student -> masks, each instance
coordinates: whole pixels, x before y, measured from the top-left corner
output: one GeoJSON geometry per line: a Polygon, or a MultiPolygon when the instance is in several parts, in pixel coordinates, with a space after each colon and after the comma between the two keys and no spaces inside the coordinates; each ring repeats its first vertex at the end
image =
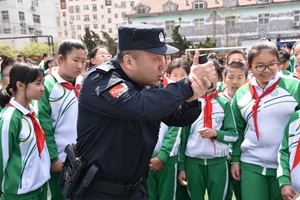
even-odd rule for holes
{"type": "Polygon", "coordinates": [[[44,53],[41,61],[38,66],[44,70],[46,70],[44,65],[47,61],[49,59],[48,54],[44,53]]]}
{"type": "MultiPolygon", "coordinates": [[[[179,178],[180,184],[187,185],[188,191],[192,200],[204,200],[205,191],[207,188],[209,199],[224,199],[227,193],[228,177],[228,168],[227,157],[229,153],[229,144],[237,140],[237,133],[231,108],[229,102],[224,98],[219,96],[215,87],[207,91],[206,95],[202,96],[199,100],[201,103],[203,111],[197,119],[191,126],[182,128],[182,136],[180,145],[179,178]]],[[[216,60],[214,64],[216,71],[216,77],[214,81],[214,86],[222,76],[220,69],[216,65],[216,60]]]]}
{"type": "Polygon", "coordinates": [[[37,100],[41,99],[44,91],[44,74],[42,69],[22,63],[13,66],[10,72],[10,82],[1,90],[0,99],[1,106],[4,107],[0,115],[0,140],[1,144],[0,153],[0,176],[1,186],[2,200],[43,200],[47,199],[47,182],[50,177],[50,156],[45,142],[44,133],[38,121],[35,117],[34,109],[30,104],[30,100],[37,100]]]}
{"type": "Polygon", "coordinates": [[[300,142],[299,125],[299,121],[300,111],[298,110],[293,113],[285,129],[283,139],[280,148],[278,156],[278,160],[279,166],[277,170],[277,176],[283,199],[295,199],[300,197],[300,181],[299,177],[300,171],[300,142]]]}
{"type": "Polygon", "coordinates": [[[298,75],[287,70],[288,65],[289,67],[290,60],[289,62],[290,56],[291,55],[287,52],[283,50],[284,51],[279,51],[280,61],[280,65],[278,69],[279,72],[283,75],[299,79],[299,77],[297,76],[298,75]]]}
{"type": "Polygon", "coordinates": [[[293,48],[294,56],[293,54],[293,59],[295,63],[295,68],[294,72],[299,78],[300,76],[300,41],[298,41],[294,44],[293,48]]]}
{"type": "Polygon", "coordinates": [[[1,66],[0,70],[1,80],[1,85],[0,87],[5,87],[9,82],[9,74],[11,69],[15,62],[14,58],[9,57],[4,55],[0,55],[0,60],[1,66]]]}
{"type": "MultiPolygon", "coordinates": [[[[148,173],[147,183],[148,187],[149,200],[166,199],[174,200],[176,196],[177,180],[177,172],[178,154],[178,150],[180,139],[181,127],[170,126],[168,127],[165,123],[161,122],[160,127],[158,139],[149,165],[150,169],[148,173]]],[[[176,58],[170,62],[167,71],[167,75],[169,79],[169,83],[173,83],[181,80],[187,77],[190,71],[190,65],[188,61],[184,59],[180,58],[176,58]]]]}
{"type": "Polygon", "coordinates": [[[235,93],[239,87],[240,87],[245,84],[248,80],[248,67],[244,64],[241,62],[230,62],[232,63],[228,64],[224,71],[224,82],[226,85],[226,86],[222,91],[221,95],[228,99],[230,103],[231,103],[235,93]]]}
{"type": "Polygon", "coordinates": [[[44,64],[44,71],[45,75],[52,75],[52,71],[55,66],[56,62],[55,64],[55,59],[51,58],[47,60],[44,64]]]}
{"type": "Polygon", "coordinates": [[[112,58],[112,55],[104,48],[100,46],[98,46],[96,47],[90,51],[88,56],[89,60],[89,67],[101,65],[103,63],[107,60],[108,60],[112,58]]]}
{"type": "Polygon", "coordinates": [[[51,178],[49,181],[51,195],[53,200],[64,199],[62,192],[63,187],[58,185],[58,181],[61,169],[66,156],[64,150],[68,143],[76,143],[77,131],[76,127],[78,111],[78,99],[77,99],[81,82],[81,78],[78,77],[84,68],[85,66],[87,50],[81,41],[77,40],[64,40],[61,44],[58,51],[58,57],[59,66],[57,71],[52,71],[52,75],[47,75],[45,78],[45,92],[42,98],[38,103],[38,115],[41,125],[45,132],[47,144],[49,150],[51,161],[51,178]]]}
{"type": "Polygon", "coordinates": [[[285,126],[292,113],[299,108],[300,96],[299,98],[300,82],[297,80],[281,76],[277,71],[279,66],[279,54],[275,45],[267,41],[259,41],[251,46],[248,55],[248,63],[253,76],[248,83],[241,87],[235,94],[232,105],[239,135],[238,141],[233,144],[231,174],[237,180],[241,180],[242,198],[244,200],[262,199],[267,200],[278,200],[282,199],[278,182],[276,178],[276,170],[278,166],[277,159],[278,150],[282,140],[285,126]]]}

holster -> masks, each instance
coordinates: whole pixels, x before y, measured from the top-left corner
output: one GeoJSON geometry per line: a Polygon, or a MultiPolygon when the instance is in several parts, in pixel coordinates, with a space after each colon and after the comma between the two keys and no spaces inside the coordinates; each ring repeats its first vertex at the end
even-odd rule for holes
{"type": "Polygon", "coordinates": [[[94,163],[89,169],[86,174],[82,180],[82,181],[76,193],[77,196],[83,198],[85,195],[91,188],[95,180],[99,175],[100,171],[98,166],[94,163]]]}
{"type": "Polygon", "coordinates": [[[65,149],[65,153],[67,154],[62,170],[60,174],[59,183],[59,185],[64,186],[62,193],[63,194],[65,198],[70,198],[76,185],[76,183],[80,182],[83,176],[85,167],[85,164],[80,156],[78,156],[77,150],[75,145],[73,144],[68,144],[65,149]]]}

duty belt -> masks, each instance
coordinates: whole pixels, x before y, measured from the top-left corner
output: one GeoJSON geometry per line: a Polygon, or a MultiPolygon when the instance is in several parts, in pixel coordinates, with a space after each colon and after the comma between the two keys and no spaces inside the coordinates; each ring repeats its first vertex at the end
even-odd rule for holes
{"type": "Polygon", "coordinates": [[[125,185],[119,185],[106,182],[98,180],[95,180],[91,188],[92,189],[101,192],[103,192],[116,195],[127,195],[127,194],[135,192],[140,189],[140,187],[142,183],[142,179],[139,180],[131,184],[125,185]]]}

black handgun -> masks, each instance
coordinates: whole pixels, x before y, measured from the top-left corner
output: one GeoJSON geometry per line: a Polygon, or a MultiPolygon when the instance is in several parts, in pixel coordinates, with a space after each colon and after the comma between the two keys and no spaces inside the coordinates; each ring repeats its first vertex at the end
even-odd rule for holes
{"type": "Polygon", "coordinates": [[[70,198],[77,182],[78,184],[80,180],[80,178],[82,178],[85,166],[85,164],[80,156],[78,156],[77,150],[75,145],[73,144],[68,144],[65,149],[65,152],[67,155],[62,171],[60,175],[59,184],[60,185],[64,186],[64,188],[62,192],[65,198],[70,198]]]}

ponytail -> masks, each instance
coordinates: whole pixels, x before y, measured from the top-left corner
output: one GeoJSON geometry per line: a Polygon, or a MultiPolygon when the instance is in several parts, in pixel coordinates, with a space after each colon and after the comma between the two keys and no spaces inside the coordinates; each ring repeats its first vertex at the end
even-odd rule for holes
{"type": "Polygon", "coordinates": [[[0,91],[0,104],[1,108],[4,108],[6,105],[10,100],[13,96],[13,95],[11,91],[12,88],[11,87],[9,83],[7,86],[3,87],[0,91]]]}

